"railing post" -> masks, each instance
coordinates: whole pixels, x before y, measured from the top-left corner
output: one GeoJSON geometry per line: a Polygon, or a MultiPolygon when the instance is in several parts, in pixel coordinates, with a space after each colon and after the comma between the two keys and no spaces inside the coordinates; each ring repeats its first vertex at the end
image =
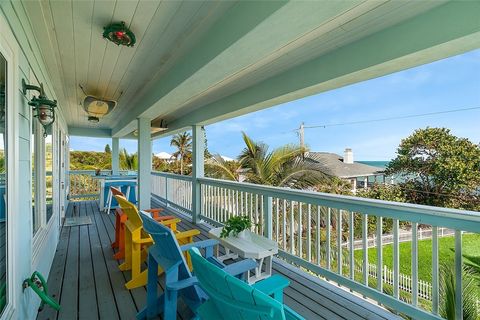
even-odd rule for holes
{"type": "Polygon", "coordinates": [[[168,194],[168,177],[165,176],[164,179],[165,177],[165,204],[167,208],[168,206],[168,200],[169,202],[168,197],[169,199],[168,194]]]}
{"type": "Polygon", "coordinates": [[[264,218],[263,216],[264,224],[264,231],[263,229],[264,236],[268,238],[268,239],[272,239],[273,234],[272,207],[272,197],[270,196],[263,195],[263,208],[264,218]]]}
{"type": "Polygon", "coordinates": [[[202,126],[197,125],[193,125],[192,128],[192,221],[195,225],[198,221],[201,213],[201,190],[200,183],[198,179],[204,177],[204,149],[205,139],[204,130],[202,126]]]}

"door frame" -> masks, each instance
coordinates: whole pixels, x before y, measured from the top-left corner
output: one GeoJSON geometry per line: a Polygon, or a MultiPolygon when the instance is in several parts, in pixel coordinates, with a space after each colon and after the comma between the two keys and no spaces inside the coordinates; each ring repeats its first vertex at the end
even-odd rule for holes
{"type": "Polygon", "coordinates": [[[18,97],[19,84],[18,63],[19,50],[18,45],[11,31],[9,26],[2,15],[0,15],[0,28],[2,31],[0,34],[0,52],[7,62],[6,111],[7,155],[6,190],[7,199],[5,216],[7,232],[6,243],[6,255],[7,301],[4,309],[1,315],[1,319],[7,319],[13,316],[16,306],[17,287],[20,280],[18,273],[15,272],[16,268],[16,262],[15,249],[16,245],[15,236],[20,232],[14,232],[21,229],[20,215],[13,215],[8,213],[18,212],[19,190],[18,182],[19,170],[18,162],[19,158],[19,147],[16,141],[19,135],[18,132],[18,97]]]}

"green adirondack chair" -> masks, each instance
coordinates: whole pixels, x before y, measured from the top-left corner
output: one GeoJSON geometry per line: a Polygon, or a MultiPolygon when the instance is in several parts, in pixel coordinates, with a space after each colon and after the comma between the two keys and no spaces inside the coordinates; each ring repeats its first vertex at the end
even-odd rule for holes
{"type": "Polygon", "coordinates": [[[209,300],[203,303],[196,311],[199,319],[251,320],[255,319],[264,320],[279,320],[304,319],[304,318],[282,303],[281,298],[283,294],[283,289],[290,284],[288,280],[278,275],[274,275],[252,286],[230,275],[205,259],[196,247],[189,250],[191,256],[194,273],[202,289],[209,295],[209,300]]]}

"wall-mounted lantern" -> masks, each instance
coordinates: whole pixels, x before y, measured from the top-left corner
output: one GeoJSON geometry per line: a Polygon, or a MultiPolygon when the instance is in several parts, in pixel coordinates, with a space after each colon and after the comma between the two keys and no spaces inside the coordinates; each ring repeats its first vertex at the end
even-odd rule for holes
{"type": "Polygon", "coordinates": [[[44,136],[47,137],[47,130],[55,120],[55,109],[57,106],[57,100],[49,100],[46,96],[43,88],[43,84],[36,86],[27,84],[23,78],[22,81],[23,93],[25,96],[28,90],[34,90],[40,93],[38,97],[34,96],[28,104],[33,107],[34,117],[37,118],[44,129],[44,136]]]}

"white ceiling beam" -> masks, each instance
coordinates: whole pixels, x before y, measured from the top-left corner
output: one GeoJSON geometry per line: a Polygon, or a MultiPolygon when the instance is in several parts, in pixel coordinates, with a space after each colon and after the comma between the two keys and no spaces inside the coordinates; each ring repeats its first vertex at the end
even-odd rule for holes
{"type": "Polygon", "coordinates": [[[111,129],[90,128],[78,127],[68,127],[68,134],[71,136],[93,137],[96,138],[112,138],[111,129]]]}
{"type": "Polygon", "coordinates": [[[295,49],[321,34],[337,27],[343,23],[382,4],[382,1],[373,1],[354,0],[325,2],[321,1],[299,2],[252,2],[242,1],[229,10],[211,29],[205,38],[188,54],[179,61],[169,72],[156,82],[142,98],[135,103],[135,107],[129,116],[121,119],[112,131],[114,136],[122,136],[135,129],[135,119],[141,117],[156,118],[174,111],[196,96],[203,94],[219,82],[232,81],[246,72],[250,72],[295,49]]]}
{"type": "Polygon", "coordinates": [[[395,72],[475,49],[480,47],[480,23],[478,17],[480,10],[480,2],[466,1],[454,1],[441,6],[353,43],[305,63],[234,94],[196,110],[169,124],[169,129],[157,136],[164,136],[195,124],[205,125],[273,106],[304,97],[395,72]]]}

